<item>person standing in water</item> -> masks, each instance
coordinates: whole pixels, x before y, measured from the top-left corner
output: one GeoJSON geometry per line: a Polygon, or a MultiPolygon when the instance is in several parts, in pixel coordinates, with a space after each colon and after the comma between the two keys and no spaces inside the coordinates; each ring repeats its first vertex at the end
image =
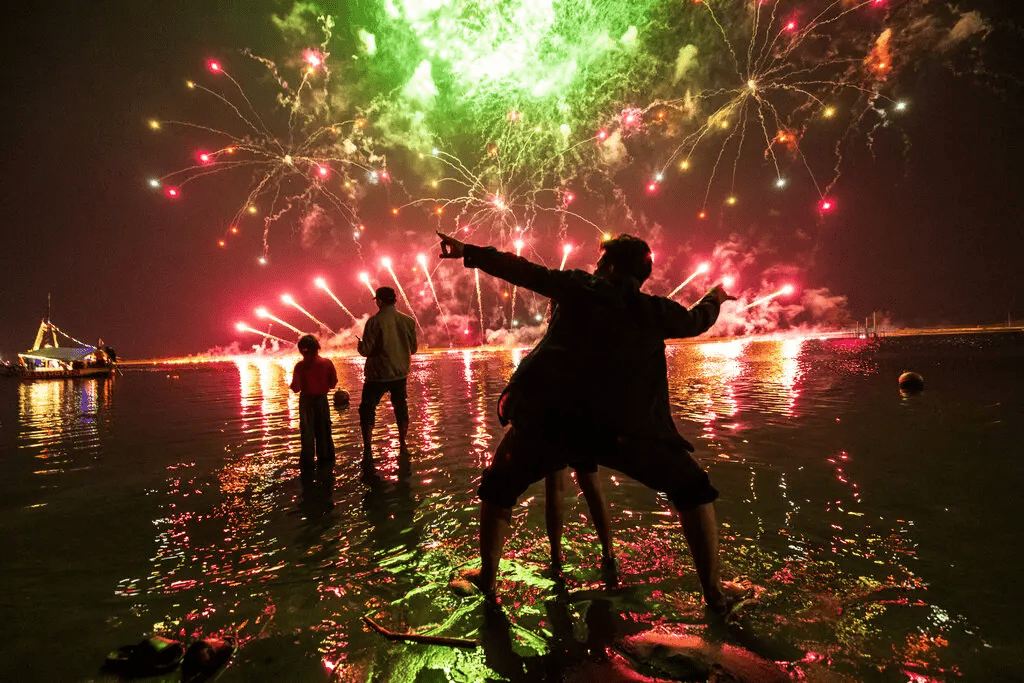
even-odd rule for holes
{"type": "Polygon", "coordinates": [[[520,364],[497,402],[499,419],[509,426],[482,478],[478,493],[481,500],[479,540],[482,567],[463,575],[486,594],[493,595],[500,559],[511,522],[511,509],[531,484],[569,465],[587,472],[597,465],[613,468],[657,491],[666,493],[677,509],[681,527],[694,560],[706,604],[715,613],[725,613],[739,596],[740,587],[721,580],[718,553],[718,529],[713,502],[719,495],[704,471],[690,455],[694,448],[677,432],[670,409],[664,340],[701,335],[715,323],[722,304],[735,298],[716,285],[690,310],[671,300],[642,293],[639,288],[652,272],[651,250],[645,241],[625,234],[602,242],[596,272],[550,270],[516,255],[467,244],[440,232],[441,258],[462,259],[466,267],[478,269],[553,300],[557,304],[545,336],[520,364]]]}
{"type": "Polygon", "coordinates": [[[389,394],[397,425],[400,447],[400,463],[407,468],[409,455],[406,442],[409,422],[407,398],[407,377],[410,369],[411,355],[417,351],[416,325],[413,318],[397,311],[395,306],[397,299],[395,289],[386,286],[376,289],[374,300],[380,310],[367,321],[362,338],[358,338],[358,352],[366,358],[364,383],[359,408],[363,445],[362,467],[365,474],[370,475],[375,473],[372,451],[372,434],[375,422],[376,409],[384,394],[389,394]]]}
{"type": "Polygon", "coordinates": [[[319,355],[320,345],[315,336],[307,334],[300,338],[297,345],[303,359],[296,364],[290,386],[291,390],[299,394],[300,433],[301,437],[300,475],[304,488],[318,482],[328,487],[333,486],[334,476],[335,453],[331,432],[330,407],[327,396],[338,383],[335,367],[330,360],[319,355]]]}

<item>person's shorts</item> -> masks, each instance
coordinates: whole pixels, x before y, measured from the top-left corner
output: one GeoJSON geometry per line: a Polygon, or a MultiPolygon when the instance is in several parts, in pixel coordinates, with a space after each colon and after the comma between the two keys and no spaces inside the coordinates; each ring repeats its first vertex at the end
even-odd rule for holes
{"type": "Polygon", "coordinates": [[[663,439],[647,439],[624,437],[597,439],[581,434],[578,441],[538,434],[518,428],[513,422],[497,447],[491,465],[484,471],[478,493],[482,500],[503,508],[511,508],[530,485],[551,473],[570,466],[581,472],[593,472],[600,466],[611,468],[657,491],[666,493],[678,510],[685,511],[716,500],[718,495],[707,474],[690,455],[684,441],[675,442],[663,439]]]}
{"type": "Polygon", "coordinates": [[[407,377],[402,379],[385,381],[369,380],[365,381],[362,390],[359,411],[361,422],[373,424],[375,410],[385,394],[389,394],[392,405],[395,411],[396,419],[399,423],[408,422],[407,387],[407,377]]]}

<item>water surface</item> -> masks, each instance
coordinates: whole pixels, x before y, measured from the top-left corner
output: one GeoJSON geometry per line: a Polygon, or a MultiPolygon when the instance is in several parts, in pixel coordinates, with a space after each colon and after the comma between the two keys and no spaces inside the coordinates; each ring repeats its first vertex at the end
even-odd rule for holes
{"type": "MultiPolygon", "coordinates": [[[[479,598],[455,596],[446,586],[453,572],[475,559],[476,480],[502,433],[493,406],[523,351],[464,351],[416,355],[410,381],[412,476],[397,478],[397,436],[386,400],[378,412],[378,462],[389,483],[372,488],[358,480],[359,433],[356,409],[333,413],[338,465],[333,511],[304,501],[297,479],[298,401],[286,388],[294,358],[128,369],[112,380],[0,383],[0,525],[5,543],[0,580],[0,669],[4,681],[103,681],[98,669],[107,651],[152,633],[189,638],[215,634],[237,634],[241,649],[219,681],[410,681],[557,680],[575,664],[612,646],[616,638],[654,626],[738,643],[782,664],[797,679],[842,681],[1019,680],[1024,677],[1017,616],[1024,600],[1015,590],[1022,556],[1018,510],[1024,393],[1018,379],[1024,348],[1019,334],[865,340],[742,341],[669,347],[670,387],[675,416],[719,490],[724,574],[745,577],[764,588],[760,603],[744,610],[739,631],[708,632],[688,552],[666,499],[612,472],[602,471],[620,560],[621,589],[605,591],[597,541],[575,487],[566,498],[565,582],[552,581],[543,524],[542,486],[532,488],[517,507],[502,576],[503,616],[485,611],[479,598]],[[362,628],[364,614],[392,628],[483,640],[476,650],[393,644],[362,628]],[[923,373],[928,389],[915,397],[900,396],[895,379],[906,368],[923,373]]],[[[358,396],[362,372],[357,358],[335,358],[342,385],[358,396]]]]}

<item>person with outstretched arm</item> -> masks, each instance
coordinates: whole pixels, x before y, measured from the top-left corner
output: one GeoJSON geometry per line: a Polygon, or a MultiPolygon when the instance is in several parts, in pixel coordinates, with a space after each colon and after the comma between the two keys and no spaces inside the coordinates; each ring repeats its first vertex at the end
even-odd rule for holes
{"type": "Polygon", "coordinates": [[[481,502],[479,540],[482,566],[463,575],[485,593],[493,596],[500,558],[511,522],[511,509],[530,485],[568,466],[587,472],[599,465],[615,469],[653,489],[667,494],[678,512],[682,530],[694,560],[706,604],[715,613],[725,613],[740,596],[741,587],[721,580],[718,553],[718,529],[713,503],[719,496],[706,473],[691,456],[694,447],[680,435],[671,416],[664,340],[698,336],[715,324],[722,304],[735,298],[717,285],[689,310],[672,300],[643,293],[639,289],[652,272],[651,250],[644,240],[625,234],[603,241],[595,272],[552,270],[494,248],[471,245],[439,232],[442,259],[462,259],[466,267],[475,268],[553,300],[555,308],[545,336],[518,366],[498,401],[499,420],[509,426],[482,478],[478,493],[481,502]]]}

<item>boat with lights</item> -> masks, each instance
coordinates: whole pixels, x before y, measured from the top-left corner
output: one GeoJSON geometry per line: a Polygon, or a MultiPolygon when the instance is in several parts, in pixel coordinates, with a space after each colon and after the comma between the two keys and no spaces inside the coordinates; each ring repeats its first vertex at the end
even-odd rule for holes
{"type": "Polygon", "coordinates": [[[63,379],[78,378],[101,378],[111,376],[116,369],[116,354],[113,349],[102,344],[95,346],[86,344],[65,333],[52,323],[48,314],[41,322],[32,348],[18,354],[18,363],[5,366],[4,373],[25,380],[63,379]],[[61,345],[61,339],[65,340],[65,345],[61,345]]]}

